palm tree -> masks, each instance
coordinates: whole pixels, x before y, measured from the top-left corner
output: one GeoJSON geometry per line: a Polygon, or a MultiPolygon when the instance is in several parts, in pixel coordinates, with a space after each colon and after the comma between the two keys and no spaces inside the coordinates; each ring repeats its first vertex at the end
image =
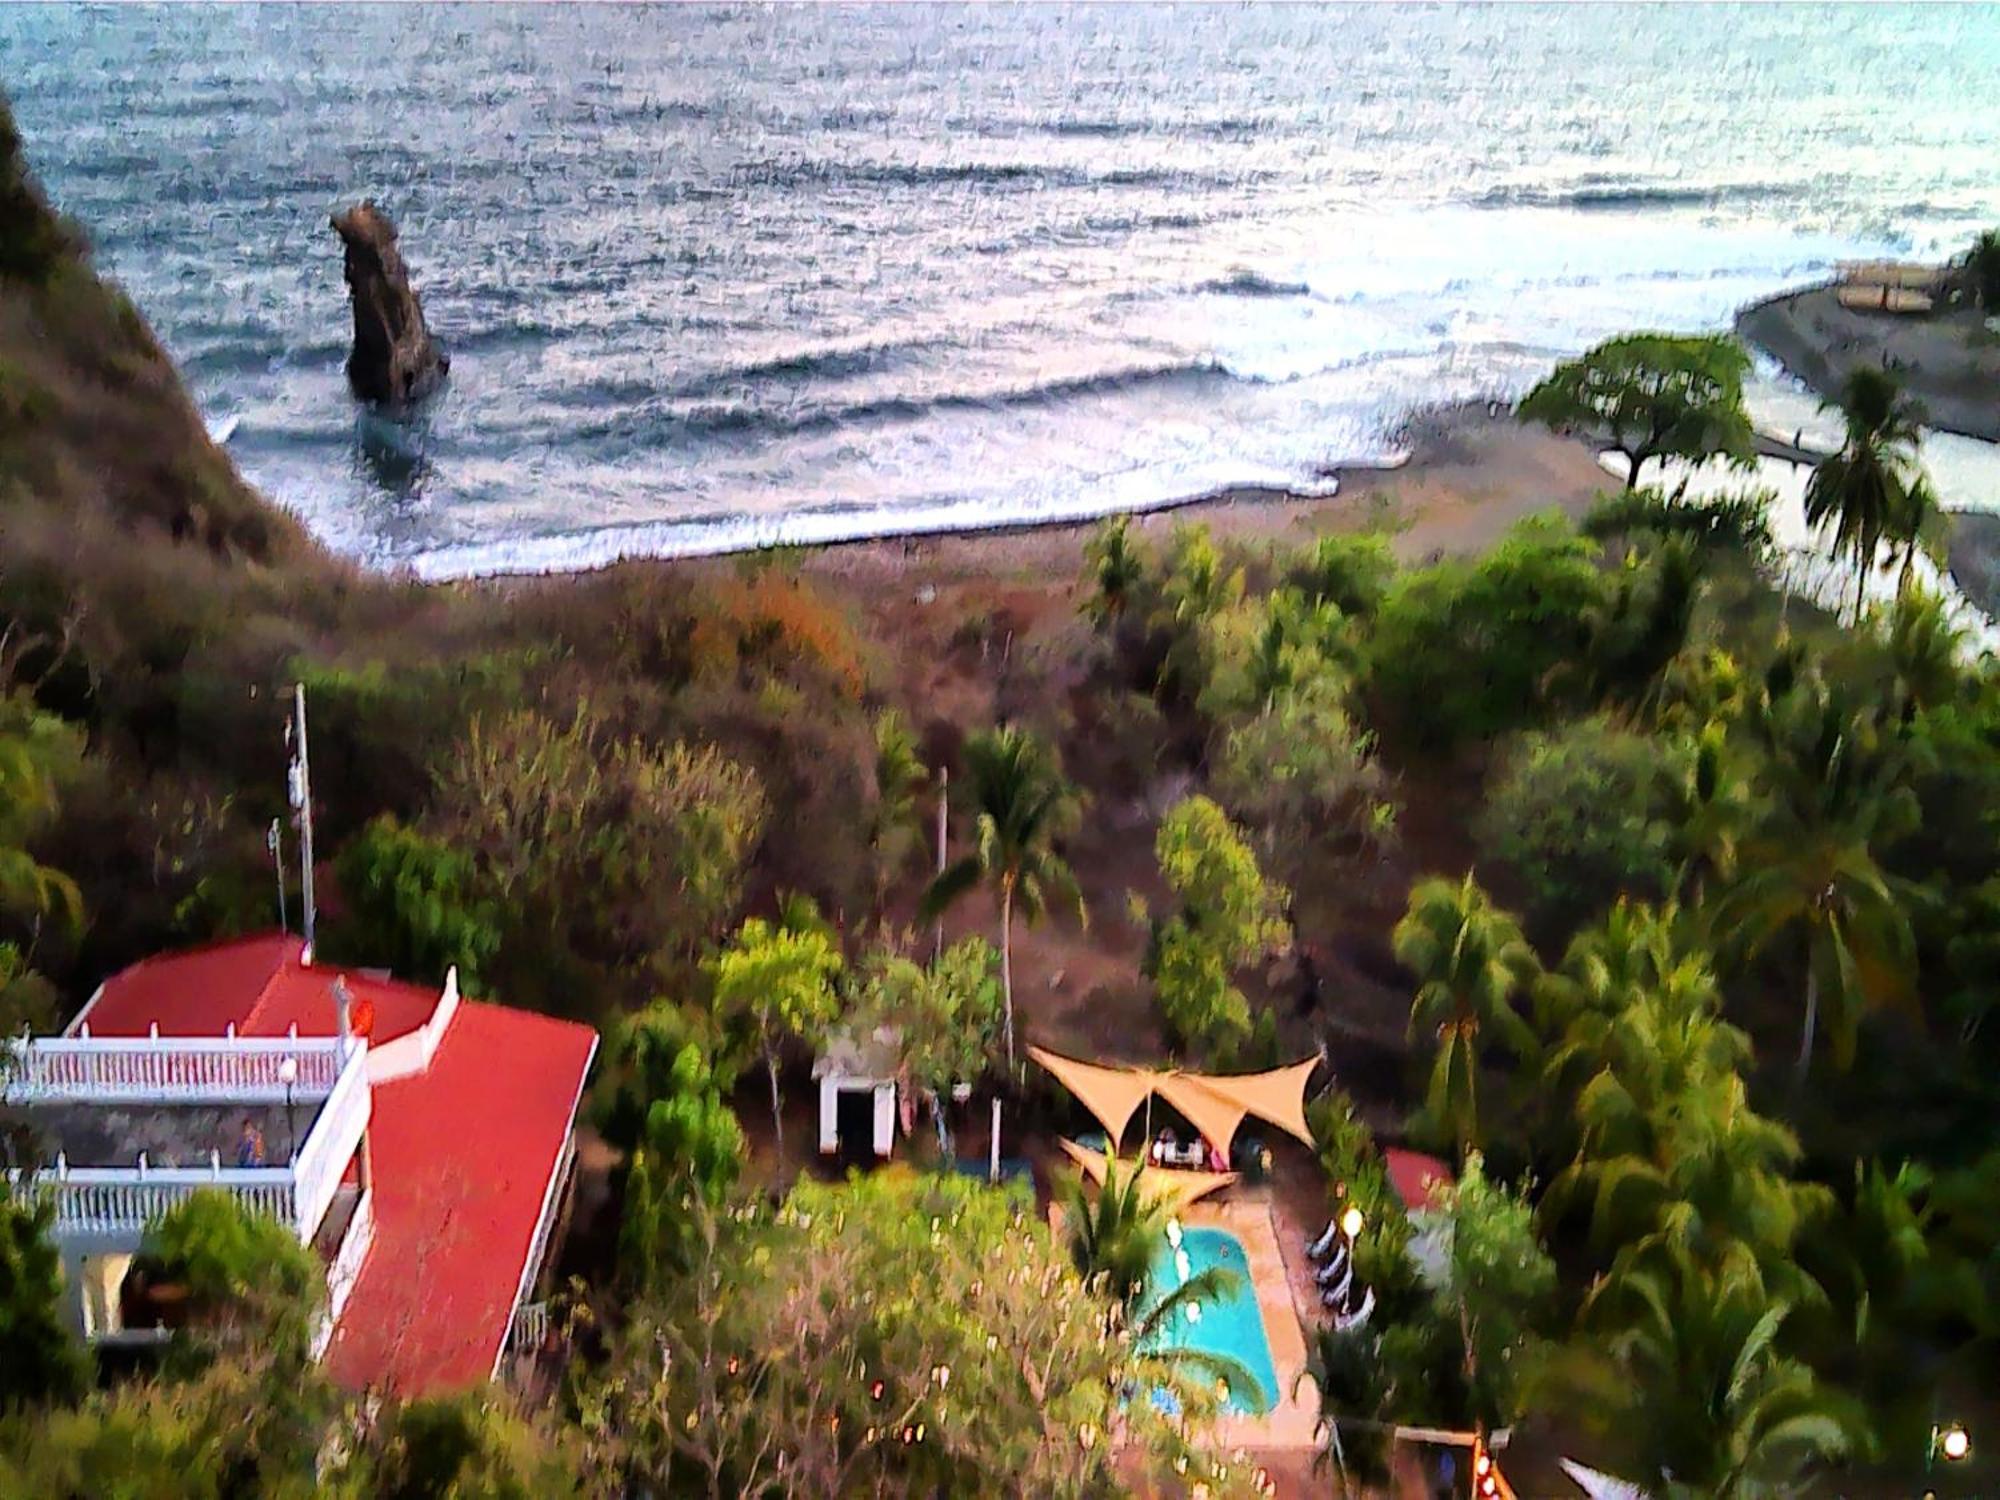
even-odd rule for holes
{"type": "Polygon", "coordinates": [[[1914,824],[1914,796],[1903,782],[1896,740],[1880,724],[1832,695],[1816,677],[1806,677],[1775,696],[1757,723],[1766,745],[1771,804],[1763,826],[1745,847],[1741,876],[1716,904],[1711,917],[1723,950],[1748,962],[1781,937],[1796,937],[1805,949],[1804,1014],[1798,1069],[1802,1077],[1810,1064],[1823,996],[1832,1002],[1832,1033],[1838,1065],[1850,1062],[1859,1014],[1865,1003],[1893,998],[1901,991],[1914,965],[1914,946],[1901,886],[1876,862],[1875,845],[1914,824]]]}
{"type": "Polygon", "coordinates": [[[1394,929],[1392,943],[1396,958],[1419,981],[1411,1012],[1411,1030],[1431,1030],[1439,1040],[1425,1103],[1433,1118],[1453,1132],[1461,1157],[1478,1141],[1477,1080],[1482,1030],[1490,1030],[1520,1056],[1532,1051],[1532,1035],[1512,1004],[1535,970],[1535,959],[1513,917],[1493,906],[1470,872],[1459,885],[1440,878],[1422,881],[1412,891],[1407,912],[1394,929]]]}
{"type": "Polygon", "coordinates": [[[1701,908],[1708,879],[1729,880],[1735,869],[1741,838],[1749,828],[1754,808],[1753,792],[1730,748],[1727,725],[1713,719],[1675,748],[1677,752],[1667,757],[1667,771],[1662,781],[1677,862],[1672,890],[1693,908],[1701,908]]]}
{"type": "Polygon", "coordinates": [[[879,714],[874,726],[876,753],[874,772],[876,797],[869,828],[870,845],[875,857],[876,895],[875,908],[878,921],[883,917],[891,877],[908,861],[917,830],[916,797],[930,775],[918,754],[915,740],[899,714],[892,710],[879,714]]]}
{"type": "Polygon", "coordinates": [[[1894,674],[1895,690],[1902,701],[1919,710],[1956,700],[1965,682],[1962,656],[1967,630],[1953,619],[1941,597],[1916,588],[1901,591],[1887,615],[1882,640],[1894,674]]]}
{"type": "Polygon", "coordinates": [[[1780,1352],[1777,1343],[1790,1307],[1766,1294],[1754,1268],[1740,1262],[1710,1271],[1686,1262],[1629,1277],[1618,1289],[1622,1324],[1603,1343],[1606,1367],[1591,1402],[1605,1428],[1628,1446],[1639,1481],[1660,1496],[1738,1500],[1798,1493],[1802,1474],[1812,1463],[1841,1458],[1858,1446],[1864,1435],[1853,1405],[1819,1386],[1809,1366],[1780,1352]]]}
{"type": "Polygon", "coordinates": [[[1145,1373],[1160,1383],[1180,1384],[1189,1376],[1236,1391],[1256,1391],[1259,1383],[1245,1365],[1228,1355],[1164,1341],[1161,1335],[1192,1307],[1212,1306],[1241,1292],[1242,1279],[1222,1265],[1205,1267],[1160,1296],[1154,1282],[1155,1257],[1166,1244],[1169,1213],[1163,1198],[1145,1193],[1142,1165],[1122,1166],[1115,1157],[1107,1162],[1105,1181],[1093,1197],[1085,1191],[1081,1177],[1071,1183],[1062,1206],[1070,1257],[1087,1283],[1102,1288],[1111,1300],[1106,1317],[1128,1329],[1145,1373]]]}
{"type": "Polygon", "coordinates": [[[1897,509],[1891,518],[1890,539],[1901,546],[1901,560],[1898,577],[1898,596],[1905,594],[1912,588],[1914,558],[1921,549],[1936,563],[1941,563],[1952,524],[1926,474],[1918,473],[1904,486],[1897,509]]]}
{"type": "Polygon", "coordinates": [[[1090,590],[1081,608],[1100,630],[1127,614],[1135,592],[1145,578],[1145,560],[1131,539],[1130,518],[1122,515],[1100,524],[1086,548],[1085,581],[1090,590]]]}
{"type": "Polygon", "coordinates": [[[1862,366],[1849,373],[1839,404],[1847,427],[1842,449],[1822,461],[1814,470],[1804,496],[1805,519],[1813,526],[1833,525],[1833,550],[1850,556],[1856,571],[1855,616],[1860,619],[1866,576],[1875,565],[1883,539],[1896,536],[1910,508],[1905,492],[1915,478],[1920,409],[1904,394],[1899,379],[1885,370],[1862,366]]]}
{"type": "Polygon", "coordinates": [[[1319,1398],[1315,1434],[1324,1444],[1313,1460],[1316,1473],[1330,1463],[1338,1470],[1343,1495],[1369,1492],[1354,1487],[1382,1485],[1389,1477],[1385,1441],[1378,1418],[1387,1397],[1382,1364],[1373,1347],[1373,1335],[1359,1331],[1342,1332],[1322,1323],[1313,1330],[1305,1364],[1294,1384],[1294,1396],[1309,1377],[1319,1398]],[[1351,1423],[1353,1430],[1343,1437],[1342,1422],[1351,1423]]]}
{"type": "Polygon", "coordinates": [[[1010,1068],[1016,1056],[1011,954],[1013,920],[1016,909],[1032,924],[1055,898],[1074,903],[1081,920],[1087,915],[1073,873],[1055,846],[1073,827],[1077,814],[1076,796],[1051,751],[1026,730],[1005,726],[973,736],[964,749],[974,814],[974,850],[945,869],[929,887],[922,904],[923,920],[930,921],[983,879],[996,887],[999,907],[1005,1048],[1010,1068]]]}

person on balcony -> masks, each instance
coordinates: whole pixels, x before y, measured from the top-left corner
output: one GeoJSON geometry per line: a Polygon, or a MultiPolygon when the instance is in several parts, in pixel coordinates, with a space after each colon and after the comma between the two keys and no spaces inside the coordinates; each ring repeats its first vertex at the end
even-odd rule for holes
{"type": "Polygon", "coordinates": [[[266,1151],[263,1133],[252,1118],[246,1116],[243,1120],[237,1150],[237,1166],[242,1167],[263,1167],[266,1163],[266,1151]]]}

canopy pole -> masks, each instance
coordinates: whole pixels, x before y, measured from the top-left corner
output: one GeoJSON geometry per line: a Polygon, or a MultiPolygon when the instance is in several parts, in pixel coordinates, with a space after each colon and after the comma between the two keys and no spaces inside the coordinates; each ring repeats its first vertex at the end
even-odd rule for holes
{"type": "Polygon", "coordinates": [[[1001,1147],[1000,1146],[1002,1101],[997,1095],[992,1101],[989,1149],[989,1182],[997,1186],[1000,1180],[1001,1147]]]}

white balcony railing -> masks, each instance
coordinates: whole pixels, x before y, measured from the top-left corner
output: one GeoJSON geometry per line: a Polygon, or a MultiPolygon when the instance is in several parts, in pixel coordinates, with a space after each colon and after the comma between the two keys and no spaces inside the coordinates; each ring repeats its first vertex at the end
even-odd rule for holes
{"type": "Polygon", "coordinates": [[[326,1096],[342,1074],[341,1043],[335,1038],[63,1038],[35,1038],[9,1044],[12,1056],[0,1066],[0,1089],[11,1102],[194,1102],[210,1099],[237,1102],[285,1102],[288,1088],[281,1074],[288,1059],[296,1068],[289,1095],[300,1102],[326,1096]]]}
{"type": "Polygon", "coordinates": [[[237,1197],[246,1207],[294,1225],[294,1176],[288,1167],[257,1168],[71,1168],[48,1171],[28,1177],[13,1171],[8,1176],[15,1190],[54,1200],[56,1237],[130,1237],[142,1234],[146,1226],[199,1189],[220,1189],[237,1197]]]}
{"type": "MultiPolygon", "coordinates": [[[[200,1188],[229,1191],[248,1207],[286,1223],[304,1241],[311,1241],[333,1198],[371,1115],[366,1042],[350,1041],[344,1067],[311,1095],[318,1108],[293,1163],[266,1167],[230,1167],[215,1161],[208,1167],[71,1167],[64,1163],[30,1174],[10,1170],[7,1181],[14,1190],[54,1200],[56,1236],[137,1239],[149,1224],[200,1188]]],[[[29,1098],[115,1102],[126,1096],[76,1092],[50,1092],[29,1098]]],[[[334,1058],[335,1042],[294,1044],[317,1049],[310,1056],[334,1058]]],[[[102,1089],[102,1081],[44,1085],[51,1089],[102,1089]]],[[[17,1078],[7,1079],[7,1097],[16,1097],[17,1078]]],[[[224,1045],[251,1047],[262,1056],[262,1045],[236,1041],[224,1045]]],[[[239,1099],[245,1096],[225,1090],[208,1097],[239,1099]]],[[[184,1094],[167,1096],[177,1103],[204,1096],[184,1094]]]]}

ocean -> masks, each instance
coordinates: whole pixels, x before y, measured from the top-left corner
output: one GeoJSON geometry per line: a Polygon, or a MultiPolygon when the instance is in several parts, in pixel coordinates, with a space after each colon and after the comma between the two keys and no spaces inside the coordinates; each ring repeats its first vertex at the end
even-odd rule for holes
{"type": "Polygon", "coordinates": [[[1245,483],[1315,487],[1334,462],[1391,459],[1412,405],[1518,392],[1558,357],[1627,328],[1722,329],[1736,306],[1859,254],[1936,254],[2000,219],[2000,10],[1938,6],[1569,7],[297,7],[0,7],[0,71],[41,178],[148,315],[244,473],[342,553],[430,577],[588,566],[616,558],[1107,513],[1245,483]],[[454,359],[448,389],[408,422],[360,411],[344,385],[348,312],[330,211],[366,195],[394,216],[432,328],[454,359]]]}

